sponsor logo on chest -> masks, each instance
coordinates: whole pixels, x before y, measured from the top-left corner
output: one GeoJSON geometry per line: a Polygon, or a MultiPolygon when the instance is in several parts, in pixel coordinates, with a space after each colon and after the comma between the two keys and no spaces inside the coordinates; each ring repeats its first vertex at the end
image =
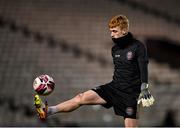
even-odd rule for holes
{"type": "Polygon", "coordinates": [[[117,54],[116,53],[115,58],[120,58],[120,56],[121,55],[117,54]]]}

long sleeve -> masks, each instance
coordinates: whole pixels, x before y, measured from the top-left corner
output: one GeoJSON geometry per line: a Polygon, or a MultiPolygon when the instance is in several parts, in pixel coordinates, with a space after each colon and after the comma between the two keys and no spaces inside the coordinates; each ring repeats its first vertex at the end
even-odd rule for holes
{"type": "Polygon", "coordinates": [[[139,65],[140,74],[141,82],[144,83],[148,83],[148,63],[149,61],[148,60],[147,51],[145,47],[142,43],[139,43],[137,51],[138,67],[139,65]]]}

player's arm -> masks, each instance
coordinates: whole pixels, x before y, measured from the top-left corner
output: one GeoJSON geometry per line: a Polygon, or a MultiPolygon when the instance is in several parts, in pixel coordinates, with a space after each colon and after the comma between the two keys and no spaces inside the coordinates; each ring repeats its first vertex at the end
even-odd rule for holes
{"type": "Polygon", "coordinates": [[[142,44],[140,44],[137,50],[137,55],[138,63],[140,71],[141,83],[142,83],[141,86],[141,92],[139,96],[138,103],[139,105],[142,101],[142,106],[144,107],[148,107],[152,105],[153,105],[154,101],[154,99],[149,90],[148,79],[148,60],[147,51],[144,45],[142,44]]]}

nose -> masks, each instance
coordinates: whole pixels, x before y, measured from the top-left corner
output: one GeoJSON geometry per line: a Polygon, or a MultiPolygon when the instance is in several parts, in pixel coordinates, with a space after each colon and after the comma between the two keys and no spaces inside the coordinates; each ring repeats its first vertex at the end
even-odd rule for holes
{"type": "Polygon", "coordinates": [[[111,36],[113,39],[114,36],[113,32],[111,32],[111,36]]]}

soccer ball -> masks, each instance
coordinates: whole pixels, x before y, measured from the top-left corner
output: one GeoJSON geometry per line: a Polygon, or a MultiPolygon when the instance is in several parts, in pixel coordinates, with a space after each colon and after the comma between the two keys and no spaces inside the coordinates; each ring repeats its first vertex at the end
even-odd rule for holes
{"type": "Polygon", "coordinates": [[[35,79],[33,83],[33,87],[34,89],[37,93],[37,94],[45,96],[46,95],[48,95],[53,92],[53,91],[55,87],[55,83],[53,79],[53,78],[48,75],[41,75],[36,78],[35,79]]]}

